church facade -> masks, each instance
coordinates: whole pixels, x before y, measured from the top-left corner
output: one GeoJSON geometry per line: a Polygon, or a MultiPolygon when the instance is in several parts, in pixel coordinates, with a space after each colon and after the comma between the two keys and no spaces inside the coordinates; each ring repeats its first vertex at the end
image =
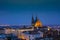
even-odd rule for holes
{"type": "Polygon", "coordinates": [[[33,16],[32,15],[32,20],[31,25],[35,27],[42,27],[42,23],[41,22],[37,17],[36,15],[35,21],[33,16]]]}

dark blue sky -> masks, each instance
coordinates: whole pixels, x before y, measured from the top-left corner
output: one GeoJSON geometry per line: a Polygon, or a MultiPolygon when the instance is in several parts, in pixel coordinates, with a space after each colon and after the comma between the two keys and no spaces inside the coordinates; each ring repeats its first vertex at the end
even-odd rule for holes
{"type": "Polygon", "coordinates": [[[22,24],[30,25],[31,23],[31,19],[33,13],[34,17],[37,15],[40,20],[43,24],[44,25],[49,25],[60,24],[60,0],[0,0],[0,24],[20,24],[24,25],[22,24]]]}

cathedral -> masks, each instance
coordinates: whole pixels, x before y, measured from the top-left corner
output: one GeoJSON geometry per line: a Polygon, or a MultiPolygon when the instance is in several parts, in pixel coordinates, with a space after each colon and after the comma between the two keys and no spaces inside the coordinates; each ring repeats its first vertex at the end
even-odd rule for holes
{"type": "Polygon", "coordinates": [[[32,26],[37,27],[42,27],[42,23],[41,22],[37,17],[36,15],[35,21],[32,15],[32,24],[31,22],[32,26]]]}

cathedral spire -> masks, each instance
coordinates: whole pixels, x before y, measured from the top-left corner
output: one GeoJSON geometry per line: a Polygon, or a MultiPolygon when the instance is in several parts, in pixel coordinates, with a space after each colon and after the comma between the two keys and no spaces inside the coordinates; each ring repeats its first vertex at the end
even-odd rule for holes
{"type": "Polygon", "coordinates": [[[38,21],[38,17],[36,15],[35,22],[38,21]]]}
{"type": "Polygon", "coordinates": [[[33,16],[32,14],[32,20],[31,25],[35,27],[42,27],[42,23],[41,22],[36,15],[35,21],[33,16]]]}
{"type": "Polygon", "coordinates": [[[34,18],[32,14],[32,22],[31,23],[33,27],[34,25],[34,18]]]}
{"type": "Polygon", "coordinates": [[[36,15],[35,23],[35,27],[42,27],[42,23],[41,22],[36,15]]]}

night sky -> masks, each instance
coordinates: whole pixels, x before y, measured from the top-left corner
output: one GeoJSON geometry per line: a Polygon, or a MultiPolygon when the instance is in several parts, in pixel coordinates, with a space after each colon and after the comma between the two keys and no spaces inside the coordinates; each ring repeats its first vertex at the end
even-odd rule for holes
{"type": "Polygon", "coordinates": [[[30,25],[31,23],[32,14],[35,18],[36,16],[37,15],[40,20],[41,21],[43,25],[49,25],[60,24],[60,0],[0,0],[0,24],[7,24],[11,25],[15,24],[18,25],[16,24],[26,25],[30,25]]]}

